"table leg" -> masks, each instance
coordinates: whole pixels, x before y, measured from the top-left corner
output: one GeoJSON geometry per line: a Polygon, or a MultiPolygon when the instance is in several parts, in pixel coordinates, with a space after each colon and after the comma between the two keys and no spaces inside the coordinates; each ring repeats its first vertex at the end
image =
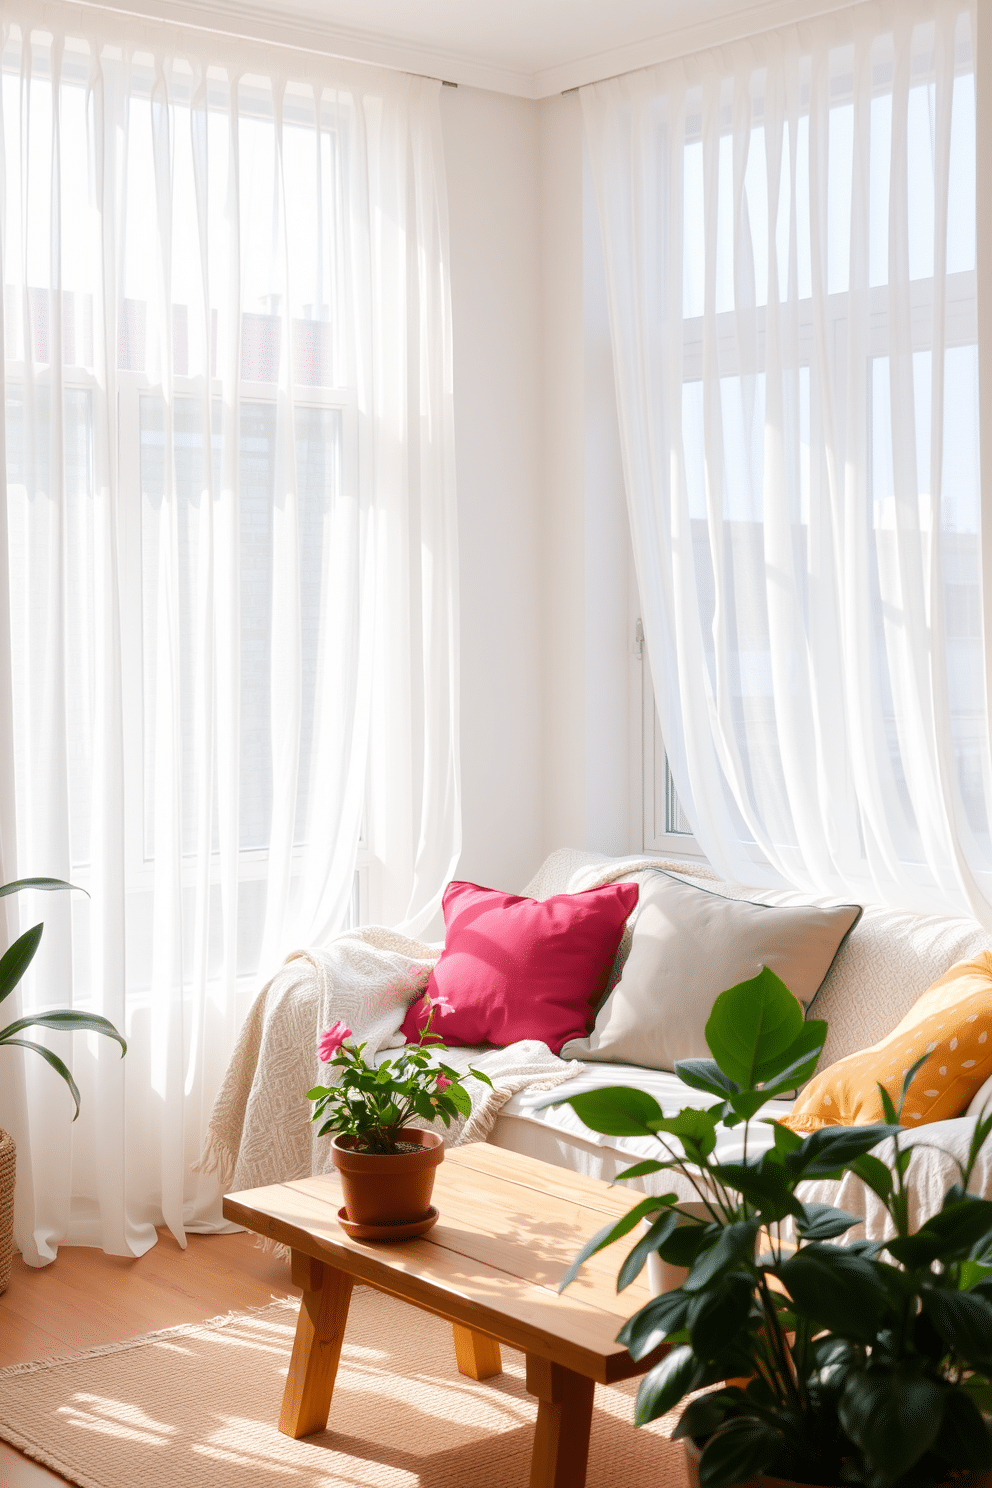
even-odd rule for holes
{"type": "Polygon", "coordinates": [[[502,1374],[501,1352],[498,1341],[462,1325],[453,1323],[453,1333],[458,1371],[475,1380],[480,1381],[502,1374]]]}
{"type": "Polygon", "coordinates": [[[298,1439],[325,1429],[344,1335],[353,1283],[351,1277],[294,1249],[292,1253],[292,1281],[304,1289],[279,1422],[279,1431],[298,1439]]]}
{"type": "Polygon", "coordinates": [[[531,1466],[530,1488],[582,1488],[585,1482],[595,1382],[559,1364],[528,1354],[526,1360],[526,1388],[538,1397],[539,1404],[531,1466]]]}

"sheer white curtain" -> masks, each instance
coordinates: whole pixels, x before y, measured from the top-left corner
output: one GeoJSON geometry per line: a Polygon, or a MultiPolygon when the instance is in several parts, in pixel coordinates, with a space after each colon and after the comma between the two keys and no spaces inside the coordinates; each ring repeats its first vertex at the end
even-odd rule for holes
{"type": "Polygon", "coordinates": [[[582,101],[605,253],[624,468],[646,638],[673,779],[700,844],[716,866],[744,882],[780,882],[933,912],[972,910],[991,923],[990,752],[984,677],[980,543],[976,281],[975,5],[962,0],[882,0],[583,90],[582,101]]]}
{"type": "Polygon", "coordinates": [[[4,875],[57,874],[89,891],[20,904],[20,927],[45,919],[43,946],[21,995],[21,1006],[83,1005],[110,1017],[131,1041],[123,1062],[99,1038],[54,1039],[82,1089],[82,1117],[71,1127],[68,1096],[41,1060],[10,1052],[0,1076],[0,1120],[18,1139],[17,1238],[28,1261],[40,1264],[67,1240],[134,1255],[150,1247],[162,1222],[177,1236],[219,1223],[214,1186],[191,1171],[242,1013],[261,981],[295,945],[320,943],[362,914],[417,932],[432,918],[460,850],[457,706],[456,564],[447,229],[436,83],[180,33],[97,12],[4,6],[2,65],[2,177],[6,443],[0,721],[0,845],[4,875]]]}

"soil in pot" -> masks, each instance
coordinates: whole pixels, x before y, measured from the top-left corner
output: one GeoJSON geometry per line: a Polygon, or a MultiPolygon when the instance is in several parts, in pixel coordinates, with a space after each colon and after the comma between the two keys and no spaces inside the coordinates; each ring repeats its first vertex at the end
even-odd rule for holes
{"type": "Polygon", "coordinates": [[[412,1149],[390,1154],[371,1153],[361,1150],[360,1139],[350,1134],[338,1134],[332,1140],[333,1161],[340,1175],[345,1209],[349,1220],[366,1225],[411,1222],[424,1218],[430,1208],[436,1167],[444,1157],[443,1138],[436,1132],[410,1128],[404,1130],[402,1142],[412,1149]]]}

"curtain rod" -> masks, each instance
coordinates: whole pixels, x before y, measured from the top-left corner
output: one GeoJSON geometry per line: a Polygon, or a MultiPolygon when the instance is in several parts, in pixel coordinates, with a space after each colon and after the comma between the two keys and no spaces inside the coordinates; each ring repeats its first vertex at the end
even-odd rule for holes
{"type": "MultiPolygon", "coordinates": [[[[833,5],[821,2],[817,6],[791,18],[730,31],[703,45],[696,45],[658,57],[655,61],[641,64],[561,90],[562,97],[577,93],[584,87],[590,87],[649,71],[655,67],[695,56],[755,37],[762,36],[821,19],[826,16],[838,16],[861,9],[865,5],[877,3],[877,0],[849,0],[845,3],[833,5]]],[[[905,8],[916,8],[914,0],[910,0],[905,8]]],[[[962,9],[967,8],[966,0],[962,0],[962,9]]]]}
{"type": "Polygon", "coordinates": [[[369,62],[316,46],[283,41],[248,32],[226,29],[220,25],[209,25],[195,21],[172,19],[103,0],[59,0],[60,4],[103,13],[108,16],[123,16],[149,25],[183,31],[194,31],[206,36],[214,36],[265,47],[276,47],[283,51],[343,62],[350,66],[374,68],[438,82],[445,87],[458,88],[457,82],[383,62],[369,62]]]}

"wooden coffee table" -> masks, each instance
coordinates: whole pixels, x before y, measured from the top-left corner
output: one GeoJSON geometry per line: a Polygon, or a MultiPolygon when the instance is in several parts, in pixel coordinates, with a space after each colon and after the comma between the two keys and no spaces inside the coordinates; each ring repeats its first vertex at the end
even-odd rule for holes
{"type": "Polygon", "coordinates": [[[440,1211],[439,1223],[424,1237],[396,1244],[365,1243],[349,1239],[336,1222],[342,1194],[336,1173],[228,1195],[222,1204],[225,1217],[291,1248],[293,1282],[304,1291],[278,1429],[297,1439],[326,1428],[353,1283],[362,1282],[453,1323],[458,1370],[478,1381],[501,1373],[500,1343],[525,1352],[527,1388],[539,1401],[529,1488],[581,1488],[585,1480],[595,1382],[612,1383],[647,1371],[663,1351],[636,1363],[614,1338],[623,1321],[650,1297],[644,1274],[618,1297],[615,1276],[626,1246],[611,1247],[589,1261],[561,1297],[557,1285],[582,1244],[606,1223],[623,1215],[635,1200],[630,1192],[482,1142],[448,1151],[437,1172],[433,1201],[440,1211]]]}

